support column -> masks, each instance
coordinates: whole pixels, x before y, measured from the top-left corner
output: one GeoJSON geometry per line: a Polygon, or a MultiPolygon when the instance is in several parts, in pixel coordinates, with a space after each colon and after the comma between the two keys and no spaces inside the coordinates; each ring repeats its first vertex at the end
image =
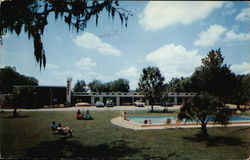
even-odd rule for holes
{"type": "Polygon", "coordinates": [[[103,97],[101,97],[103,96],[99,97],[99,101],[103,102],[103,97]]]}
{"type": "Polygon", "coordinates": [[[149,105],[149,101],[150,100],[146,99],[146,105],[149,105]]]}
{"type": "Polygon", "coordinates": [[[177,97],[174,97],[174,104],[177,105],[177,97]]]}
{"type": "Polygon", "coordinates": [[[95,97],[93,96],[91,96],[91,105],[93,105],[94,107],[95,103],[95,97]]]}
{"type": "Polygon", "coordinates": [[[120,104],[120,97],[116,97],[116,105],[119,106],[120,104]]]}

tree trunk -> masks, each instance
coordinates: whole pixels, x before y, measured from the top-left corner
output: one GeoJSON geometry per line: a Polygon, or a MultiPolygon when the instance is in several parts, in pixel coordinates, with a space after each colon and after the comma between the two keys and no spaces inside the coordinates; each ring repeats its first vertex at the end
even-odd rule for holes
{"type": "Polygon", "coordinates": [[[13,117],[17,117],[17,108],[14,108],[13,113],[13,117]]]}
{"type": "Polygon", "coordinates": [[[150,100],[151,106],[151,112],[153,112],[153,107],[154,103],[153,99],[150,100]]]}
{"type": "Polygon", "coordinates": [[[207,123],[202,123],[201,128],[201,133],[203,137],[208,137],[207,129],[206,124],[207,123]]]}
{"type": "Polygon", "coordinates": [[[237,110],[241,110],[240,105],[241,104],[237,103],[237,110]]]}

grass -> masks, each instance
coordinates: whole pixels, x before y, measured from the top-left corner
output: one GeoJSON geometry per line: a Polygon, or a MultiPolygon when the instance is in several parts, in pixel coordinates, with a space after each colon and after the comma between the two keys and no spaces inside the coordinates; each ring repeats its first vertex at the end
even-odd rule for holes
{"type": "MultiPolygon", "coordinates": [[[[250,153],[250,127],[216,128],[209,128],[208,131],[210,138],[206,140],[198,138],[199,129],[183,129],[161,130],[152,130],[136,131],[119,127],[111,124],[110,120],[120,115],[120,111],[98,112],[91,111],[94,120],[75,120],[75,112],[25,112],[25,117],[11,118],[9,113],[1,113],[0,116],[1,137],[0,135],[1,151],[1,157],[4,158],[63,158],[74,158],[78,157],[87,158],[113,158],[118,159],[122,158],[145,159],[158,159],[162,158],[167,159],[245,159],[249,157],[250,153]],[[57,122],[61,122],[63,126],[69,126],[74,130],[72,138],[59,135],[53,135],[49,127],[51,120],[55,120],[57,122]]],[[[147,113],[143,111],[129,111],[128,115],[134,114],[139,115],[176,115],[176,113],[147,113]]],[[[244,114],[249,116],[250,114],[244,114]]]]}

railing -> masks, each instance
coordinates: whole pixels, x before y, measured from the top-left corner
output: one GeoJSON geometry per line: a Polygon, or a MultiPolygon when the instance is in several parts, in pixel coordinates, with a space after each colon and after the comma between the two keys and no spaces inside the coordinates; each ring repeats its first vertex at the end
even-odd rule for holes
{"type": "Polygon", "coordinates": [[[129,96],[144,96],[144,94],[140,92],[72,92],[72,94],[77,96],[77,95],[81,96],[79,95],[86,96],[98,95],[107,96],[112,96],[110,95],[115,96],[122,96],[120,95],[129,96]]]}
{"type": "MultiPolygon", "coordinates": [[[[143,96],[145,95],[141,92],[72,92],[73,95],[78,96],[143,96]]],[[[169,92],[168,95],[170,97],[192,97],[196,95],[196,93],[192,92],[187,93],[187,92],[180,93],[174,92],[169,92]]]]}

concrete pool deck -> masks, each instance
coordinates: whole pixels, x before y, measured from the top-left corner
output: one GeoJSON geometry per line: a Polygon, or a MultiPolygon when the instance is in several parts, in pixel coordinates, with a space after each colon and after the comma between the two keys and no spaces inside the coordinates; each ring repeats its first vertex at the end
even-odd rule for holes
{"type": "MultiPolygon", "coordinates": [[[[134,130],[146,130],[163,129],[171,129],[188,128],[199,128],[202,127],[198,124],[174,124],[176,123],[170,124],[162,124],[158,125],[150,124],[147,125],[135,123],[125,120],[123,120],[123,117],[117,117],[113,119],[112,118],[111,123],[120,127],[126,128],[134,130]]],[[[250,122],[234,122],[229,124],[225,127],[250,127],[250,122]]],[[[209,124],[208,123],[207,128],[214,127],[223,127],[222,125],[218,124],[209,124]]]]}

